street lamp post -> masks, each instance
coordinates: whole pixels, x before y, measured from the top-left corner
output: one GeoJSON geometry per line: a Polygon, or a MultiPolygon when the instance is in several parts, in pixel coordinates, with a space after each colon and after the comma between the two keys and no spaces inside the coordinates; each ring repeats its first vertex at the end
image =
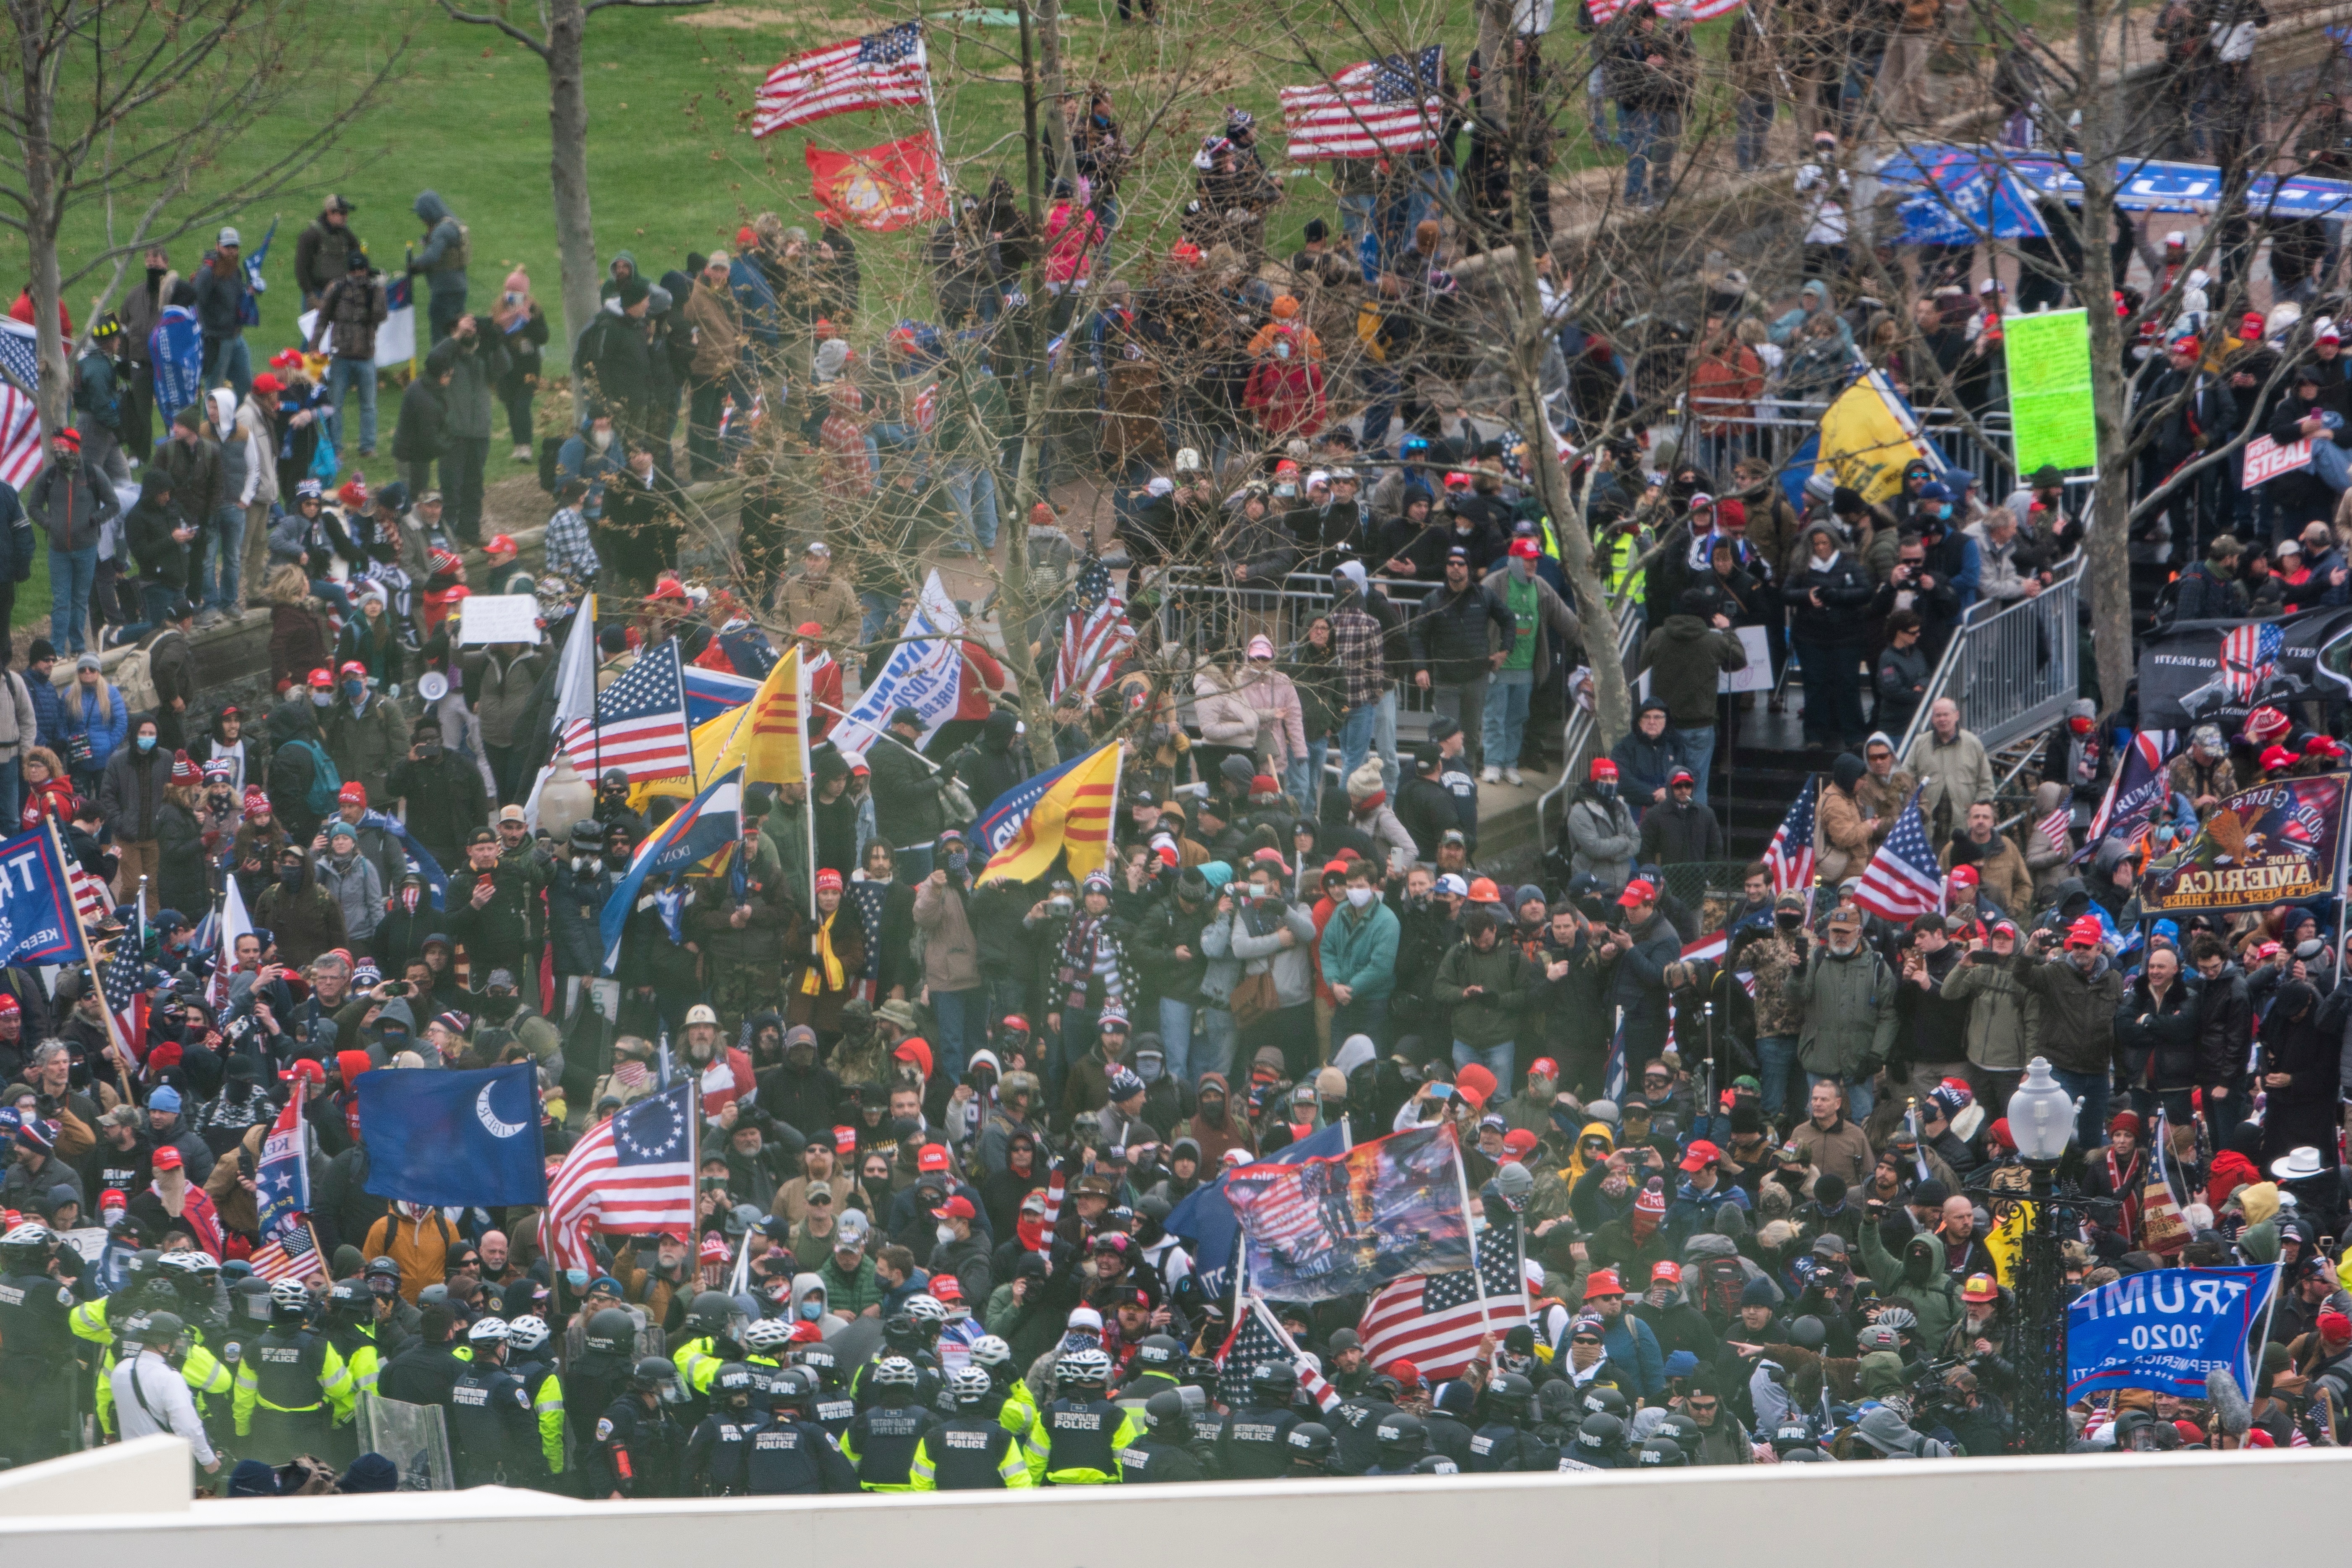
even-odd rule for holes
{"type": "Polygon", "coordinates": [[[2029,1173],[2030,1220],[2023,1229],[2014,1289],[2021,1325],[2015,1409],[2016,1445],[2025,1453],[2063,1454],[2072,1434],[2066,1414],[2065,1298],[2057,1169],[2075,1124],[2074,1103],[2052,1076],[2046,1058],[2034,1058],[2008,1107],[2009,1126],[2029,1173]]]}

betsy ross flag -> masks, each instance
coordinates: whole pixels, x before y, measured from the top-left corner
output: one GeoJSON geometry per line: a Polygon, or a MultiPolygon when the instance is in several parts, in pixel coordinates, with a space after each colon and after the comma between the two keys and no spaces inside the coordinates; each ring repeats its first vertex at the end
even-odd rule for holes
{"type": "Polygon", "coordinates": [[[1289,157],[1297,161],[1384,158],[1420,150],[1436,142],[1445,117],[1440,96],[1442,47],[1433,46],[1410,55],[1399,54],[1350,66],[1322,83],[1280,89],[1289,157]]]}
{"type": "Polygon", "coordinates": [[[540,1233],[541,1244],[554,1268],[603,1272],[594,1257],[593,1237],[598,1234],[642,1234],[676,1229],[689,1233],[696,1225],[696,1131],[700,1120],[691,1082],[682,1080],[660,1093],[633,1102],[585,1133],[551,1180],[540,1233]]]}
{"type": "Polygon", "coordinates": [[[1512,1247],[1499,1244],[1490,1229],[1478,1251],[1477,1268],[1398,1280],[1374,1293],[1367,1302],[1358,1330],[1368,1363],[1381,1368],[1398,1359],[1410,1359],[1431,1383],[1459,1375],[1474,1358],[1479,1342],[1489,1331],[1498,1336],[1528,1321],[1528,1292],[1512,1247]]]}
{"type": "Polygon", "coordinates": [[[1090,697],[1107,686],[1118,663],[1136,640],[1137,635],[1101,558],[1089,551],[1075,582],[1073,605],[1067,614],[1049,696],[1057,702],[1066,689],[1076,687],[1090,697]]]}
{"type": "Polygon", "coordinates": [[[583,776],[600,777],[607,770],[618,768],[635,784],[692,772],[693,753],[677,641],[670,639],[642,654],[627,671],[595,699],[594,718],[577,720],[563,733],[563,746],[583,776]]]}
{"type": "Polygon", "coordinates": [[[1863,910],[1894,923],[1906,923],[1918,916],[1941,910],[1943,898],[1943,877],[1928,841],[1925,819],[1919,805],[1919,792],[1916,788],[1888,837],[1864,871],[1855,894],[1855,902],[1863,910]]]}
{"type": "Polygon", "coordinates": [[[926,53],[920,22],[911,22],[788,58],[771,69],[758,92],[751,134],[761,139],[781,129],[805,124],[838,114],[893,105],[923,104],[929,92],[926,53]]]}
{"type": "Polygon", "coordinates": [[[37,380],[37,337],[32,325],[0,317],[0,480],[21,491],[37,473],[44,460],[41,430],[34,393],[37,380]]]}
{"type": "Polygon", "coordinates": [[[1810,892],[1815,871],[1815,817],[1819,782],[1814,776],[1809,780],[1774,833],[1761,858],[1770,872],[1773,897],[1787,891],[1810,892]]]}

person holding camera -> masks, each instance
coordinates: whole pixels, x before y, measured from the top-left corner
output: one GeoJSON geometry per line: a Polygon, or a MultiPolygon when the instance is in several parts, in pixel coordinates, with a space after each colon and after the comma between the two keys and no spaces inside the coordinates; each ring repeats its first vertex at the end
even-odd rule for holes
{"type": "Polygon", "coordinates": [[[978,942],[970,918],[971,872],[969,849],[961,832],[950,827],[938,837],[932,849],[933,869],[915,889],[913,921],[924,936],[923,980],[927,999],[939,1023],[940,1071],[950,1079],[960,1079],[970,1054],[988,1043],[986,993],[982,982],[978,942]]]}

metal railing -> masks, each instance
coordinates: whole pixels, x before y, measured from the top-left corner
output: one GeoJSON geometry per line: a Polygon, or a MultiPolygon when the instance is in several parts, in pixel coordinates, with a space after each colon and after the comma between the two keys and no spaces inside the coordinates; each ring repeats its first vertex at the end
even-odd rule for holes
{"type": "MultiPolygon", "coordinates": [[[[1160,600],[1155,616],[1162,646],[1179,645],[1202,654],[1244,646],[1251,636],[1269,636],[1282,657],[1303,639],[1314,617],[1328,614],[1336,597],[1335,580],[1326,574],[1293,573],[1276,585],[1234,582],[1222,570],[1169,566],[1152,581],[1160,600]]],[[[1373,577],[1368,581],[1409,617],[1441,584],[1433,581],[1373,577]]],[[[1431,711],[1431,693],[1415,686],[1406,675],[1392,671],[1390,678],[1400,682],[1400,711],[1431,711]]]]}
{"type": "MultiPolygon", "coordinates": [[[[1695,462],[1710,471],[1718,484],[1729,485],[1732,467],[1744,457],[1759,457],[1770,463],[1776,475],[1787,468],[1798,450],[1818,433],[1820,420],[1828,404],[1765,400],[1734,403],[1696,398],[1689,401],[1676,434],[1683,460],[1695,462]],[[1756,410],[1731,416],[1715,411],[1719,406],[1756,410]]],[[[1958,411],[1930,408],[1916,411],[1923,431],[1941,450],[1950,466],[1977,475],[1980,498],[1989,505],[2000,503],[2017,484],[2010,415],[2002,410],[1978,416],[1973,429],[1958,411]]],[[[2084,474],[2067,479],[2069,486],[2089,486],[2095,476],[2084,474]]]]}
{"type": "Polygon", "coordinates": [[[1963,724],[1990,752],[2054,723],[2076,699],[2079,676],[2077,626],[2086,555],[2079,551],[2056,569],[2051,585],[2035,597],[2005,603],[1985,601],[1973,605],[1948,643],[1922,695],[1920,704],[1900,741],[1898,754],[1907,756],[1913,742],[1928,729],[1930,710],[1938,699],[1950,696],[1959,706],[1963,724]]]}
{"type": "MultiPolygon", "coordinates": [[[[1553,801],[1571,790],[1591,754],[1599,750],[1596,712],[1577,703],[1571,691],[1563,734],[1561,775],[1553,787],[1538,795],[1536,805],[1538,854],[1553,841],[1548,826],[1548,810],[1553,801]]],[[[1620,607],[1617,654],[1629,681],[1633,679],[1633,668],[1644,622],[1641,604],[1630,598],[1620,607]]]]}

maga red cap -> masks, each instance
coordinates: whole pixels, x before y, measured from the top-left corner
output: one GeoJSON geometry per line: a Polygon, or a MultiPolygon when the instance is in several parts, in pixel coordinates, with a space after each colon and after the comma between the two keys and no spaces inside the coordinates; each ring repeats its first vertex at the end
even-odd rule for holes
{"type": "Polygon", "coordinates": [[[1582,1299],[1587,1301],[1608,1298],[1622,1297],[1625,1293],[1617,1270],[1612,1268],[1594,1270],[1589,1277],[1582,1299]]]}
{"type": "Polygon", "coordinates": [[[919,1150],[918,1168],[920,1173],[944,1173],[950,1169],[950,1155],[945,1144],[926,1143],[919,1150]]]}
{"type": "Polygon", "coordinates": [[[1630,880],[1616,901],[1621,908],[1631,908],[1655,901],[1656,890],[1647,880],[1636,878],[1630,880]]]}
{"type": "Polygon", "coordinates": [[[488,554],[519,553],[519,549],[514,541],[508,534],[500,533],[492,537],[483,547],[488,554]]]}
{"type": "Polygon", "coordinates": [[[1595,758],[1591,765],[1589,777],[1591,782],[1616,782],[1619,777],[1619,771],[1614,762],[1605,757],[1595,758]]]}
{"type": "Polygon", "coordinates": [[[2259,759],[2260,766],[2265,771],[2274,771],[2290,767],[2296,760],[2295,756],[2282,746],[2273,745],[2263,751],[2259,759]]]}
{"type": "Polygon", "coordinates": [[[1523,1161],[1535,1151],[1539,1142],[1538,1135],[1529,1129],[1516,1129],[1507,1133],[1504,1140],[1504,1150],[1511,1159],[1523,1161]]]}
{"type": "Polygon", "coordinates": [[[154,1151],[152,1159],[153,1169],[160,1170],[183,1168],[184,1161],[181,1152],[175,1145],[164,1144],[154,1151]]]}
{"type": "Polygon", "coordinates": [[[1706,1140],[1695,1140],[1688,1147],[1678,1168],[1686,1173],[1695,1173],[1710,1165],[1721,1156],[1719,1147],[1706,1140]]]}
{"type": "Polygon", "coordinates": [[[307,679],[309,686],[332,688],[336,679],[331,670],[323,666],[311,670],[307,679]]]}
{"type": "Polygon", "coordinates": [[[1475,1106],[1482,1108],[1490,1100],[1497,1086],[1494,1074],[1482,1064],[1474,1062],[1459,1069],[1455,1080],[1456,1091],[1475,1106]]]}
{"type": "MultiPolygon", "coordinates": [[[[960,1194],[950,1197],[941,1205],[929,1211],[934,1218],[944,1219],[961,1218],[968,1221],[976,1217],[976,1208],[967,1197],[960,1194]]],[[[928,1146],[924,1152],[924,1158],[928,1162],[932,1149],[939,1146],[928,1146]]],[[[940,1168],[944,1169],[945,1149],[939,1148],[941,1163],[940,1168]]],[[[926,1164],[925,1169],[933,1168],[926,1164]]]]}
{"type": "Polygon", "coordinates": [[[1535,1058],[1528,1068],[1528,1074],[1530,1078],[1540,1077],[1557,1081],[1559,1076],[1559,1067],[1555,1059],[1546,1057],[1535,1058]]]}
{"type": "Polygon", "coordinates": [[[1651,1275],[1652,1283],[1664,1282],[1679,1286],[1682,1280],[1682,1271],[1679,1266],[1671,1260],[1662,1260],[1654,1265],[1651,1275]]]}
{"type": "Polygon", "coordinates": [[[365,806],[368,803],[368,795],[363,782],[353,780],[342,783],[338,792],[338,804],[354,804],[365,806]]]}
{"type": "Polygon", "coordinates": [[[2068,927],[2065,940],[2068,946],[2095,946],[2105,940],[2105,930],[2095,917],[2085,915],[2076,920],[2068,927]]]}
{"type": "Polygon", "coordinates": [[[1515,558],[1532,561],[1540,558],[1542,549],[1532,537],[1520,537],[1514,540],[1509,548],[1509,555],[1515,558]]]}

